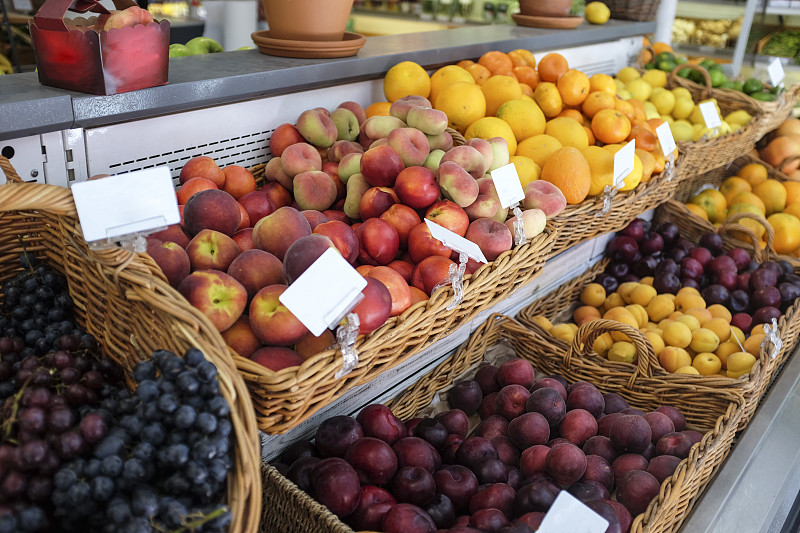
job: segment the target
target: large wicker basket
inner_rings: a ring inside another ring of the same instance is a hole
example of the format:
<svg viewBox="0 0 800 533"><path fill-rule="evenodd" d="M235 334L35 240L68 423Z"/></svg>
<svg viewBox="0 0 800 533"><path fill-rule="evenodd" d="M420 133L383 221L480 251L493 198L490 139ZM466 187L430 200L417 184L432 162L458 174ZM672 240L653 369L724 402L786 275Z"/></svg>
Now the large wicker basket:
<svg viewBox="0 0 800 533"><path fill-rule="evenodd" d="M631 530L635 533L673 532L678 529L707 484L729 452L741 412L742 397L736 393L700 387L682 389L677 394L691 393L695 399L694 404L682 408L692 428L705 432L703 439L693 447L688 458L681 462L672 477L663 483L658 497L653 500L645 513L635 517ZM486 351L501 343L513 349L518 356L528 359L541 373L559 373L569 381L585 380L593 383L604 391L619 393L632 405L645 411L669 403L672 391L667 385L652 389L642 387L610 386L601 368L598 374L578 373L561 359L527 348L529 330L512 319L494 314L453 355L388 404L399 418L406 419L417 416L428 407L435 395L450 388L454 382L469 377L484 360ZM310 531L322 533L353 533L350 528L267 464L262 464L266 503L261 532L304 533ZM716 398L713 402L705 403L710 398Z"/></svg>
<svg viewBox="0 0 800 533"><path fill-rule="evenodd" d="M649 21L655 19L660 2L660 0L604 0L604 2L609 8L611 12L611 18L624 20L645 21Z"/></svg>
<svg viewBox="0 0 800 533"><path fill-rule="evenodd" d="M712 88L710 78L706 70L696 65L689 65L679 65L670 73L669 82L671 87L685 87L696 101L712 97L716 98L721 107L725 104L726 108L750 110L751 108L757 110L761 116L757 126L756 140L762 138L765 134L778 128L786 119L790 117L800 95L800 84L794 84L784 91L773 101L769 102L757 100L740 91L724 88ZM686 67L696 69L704 75L704 84L699 84L689 79L678 76L677 72Z"/></svg>
<svg viewBox="0 0 800 533"><path fill-rule="evenodd" d="M257 530L262 498L261 481L257 471L260 456L255 418L248 392L229 355L227 347L209 321L187 303L165 280L160 270L148 256L117 248L90 250L82 236L71 192L63 187L22 182L6 158L0 157L0 167L9 182L0 187L0 249L0 280L8 279L21 270L18 258L23 249L44 261L67 277L70 294L74 301L79 323L101 343L104 353L120 364L129 378L132 367L158 349L167 349L181 354L191 347L199 348L217 367L222 393L230 405L235 438L235 469L229 478L227 500L233 515L230 532L253 532Z"/></svg>

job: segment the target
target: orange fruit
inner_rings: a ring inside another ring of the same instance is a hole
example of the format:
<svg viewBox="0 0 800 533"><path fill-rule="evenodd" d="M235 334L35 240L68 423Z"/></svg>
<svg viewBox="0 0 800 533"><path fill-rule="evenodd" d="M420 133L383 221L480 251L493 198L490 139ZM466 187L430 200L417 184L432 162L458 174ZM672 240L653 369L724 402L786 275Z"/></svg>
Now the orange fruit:
<svg viewBox="0 0 800 533"><path fill-rule="evenodd" d="M596 113L592 119L591 128L597 140L607 144L611 144L623 142L627 138L631 131L631 124L628 118L621 112L617 110L605 109Z"/></svg>
<svg viewBox="0 0 800 533"><path fill-rule="evenodd" d="M515 66L512 71L519 82L527 84L533 89L535 89L539 82L539 76L535 69L529 66L523 66Z"/></svg>
<svg viewBox="0 0 800 533"><path fill-rule="evenodd" d="M795 203L800 202L800 182L792 181L782 182L786 191L786 205L794 204Z"/></svg>
<svg viewBox="0 0 800 533"><path fill-rule="evenodd" d="M455 64L458 66L466 69L468 66L476 64L475 63L475 62L471 60L462 60Z"/></svg>
<svg viewBox="0 0 800 533"><path fill-rule="evenodd" d="M568 105L573 106L578 106L583 103L589 93L590 88L590 84L588 76L579 70L573 69L569 69L559 77L556 83L563 102Z"/></svg>
<svg viewBox="0 0 800 533"><path fill-rule="evenodd" d="M584 118L581 112L576 109L570 108L564 110L555 118L562 117L570 118L576 121L580 124L584 124Z"/></svg>
<svg viewBox="0 0 800 533"><path fill-rule="evenodd" d="M445 112L448 117L449 126L463 133L471 123L485 116L486 112L486 101L480 86L474 83L458 82L444 88L433 103L435 108Z"/></svg>
<svg viewBox="0 0 800 533"><path fill-rule="evenodd" d="M740 169L737 175L748 181L752 187L766 180L769 175L765 166L759 163L749 163Z"/></svg>
<svg viewBox="0 0 800 533"><path fill-rule="evenodd" d="M538 68L539 75L541 80L553 83L555 83L562 74L566 72L569 68L567 60L560 54L556 53L548 53L539 61Z"/></svg>
<svg viewBox="0 0 800 533"><path fill-rule="evenodd" d="M656 55L657 55L663 52L673 52L673 48L667 43L655 41L652 45L654 51Z"/></svg>
<svg viewBox="0 0 800 533"><path fill-rule="evenodd" d="M534 99L542 110L546 117L551 118L555 117L560 114L563 108L563 103L559 92L556 85L551 82L540 82L534 91Z"/></svg>
<svg viewBox="0 0 800 533"><path fill-rule="evenodd" d="M544 133L545 129L545 118L541 110L535 102L522 99L516 99L503 103L497 111L496 116L508 123L514 133L516 140L520 142L530 137Z"/></svg>
<svg viewBox="0 0 800 533"><path fill-rule="evenodd" d="M726 178L719 187L720 192L722 192L726 199L728 205L732 205L732 200L739 194L745 192L749 192L753 189L748 182L743 178L736 176L731 176L733 177Z"/></svg>
<svg viewBox="0 0 800 533"><path fill-rule="evenodd" d="M623 113L628 119L632 124L635 119L635 110L633 106L629 100L624 100L617 98L615 102L615 109Z"/></svg>
<svg viewBox="0 0 800 533"><path fill-rule="evenodd" d="M694 214L707 221L709 220L706 211L701 207L695 204L685 204L685 207Z"/></svg>
<svg viewBox="0 0 800 533"><path fill-rule="evenodd" d="M438 95L444 88L454 83L460 82L473 83L475 82L472 75L465 69L456 65L447 65L435 71L430 78L430 99L431 103L435 102Z"/></svg>
<svg viewBox="0 0 800 533"><path fill-rule="evenodd" d="M528 97L531 101L533 101L534 91L528 84L523 83L519 83L519 85L523 95L524 96Z"/></svg>
<svg viewBox="0 0 800 533"><path fill-rule="evenodd" d="M794 254L800 247L800 219L793 215L785 213L774 213L766 219L772 226L775 234L773 242L774 251L780 254Z"/></svg>
<svg viewBox="0 0 800 533"><path fill-rule="evenodd" d="M643 102L634 98L632 98L626 101L632 106L633 112L633 118L628 117L632 124L640 125L641 124L645 124L646 120L646 114L644 109Z"/></svg>
<svg viewBox="0 0 800 533"><path fill-rule="evenodd" d="M543 134L539 134L528 138L519 143L516 154L530 158L538 165L542 167L552 155L559 149L563 147L559 140L549 135Z"/></svg>
<svg viewBox="0 0 800 533"><path fill-rule="evenodd" d="M391 106L391 102L376 102L369 105L365 110L365 114L367 118L374 116L390 116L389 110Z"/></svg>
<svg viewBox="0 0 800 533"><path fill-rule="evenodd" d="M486 80L481 87L485 97L486 103L486 116L494 116L501 105L507 101L517 99L522 96L522 91L516 79L512 77L503 75L494 75Z"/></svg>
<svg viewBox="0 0 800 533"><path fill-rule="evenodd" d="M536 68L536 61L533 54L530 50L522 49L517 49L508 53L509 57L516 66L516 61L520 59L525 62L519 66L528 66L532 68Z"/></svg>
<svg viewBox="0 0 800 533"><path fill-rule="evenodd" d="M763 216L766 212L766 207L762 199L751 192L741 192L735 196L729 201L727 202L729 207L742 203L754 206Z"/></svg>
<svg viewBox="0 0 800 533"><path fill-rule="evenodd" d="M573 313L573 319L577 325L581 325L585 322L592 320L601 319L601 314L597 307L588 305L577 307Z"/></svg>
<svg viewBox="0 0 800 533"><path fill-rule="evenodd" d="M490 71L484 66L476 63L472 63L474 64L464 67L463 67L472 77L476 84L481 85L492 75Z"/></svg>
<svg viewBox="0 0 800 533"><path fill-rule="evenodd" d="M654 172L655 166L655 159L651 152L638 148L638 141L636 141L635 155L639 158L642 163L642 178L640 182L645 183L649 182Z"/></svg>
<svg viewBox="0 0 800 533"><path fill-rule="evenodd" d="M583 151L588 147L588 139L581 123L567 117L556 117L547 122L545 125L544 133L556 138L564 146L571 146Z"/></svg>
<svg viewBox="0 0 800 533"><path fill-rule="evenodd" d="M554 152L543 166L540 179L550 182L557 186L564 194L568 204L573 205L581 203L587 196L591 183L591 174L589 165L584 157L578 149L571 146L565 146Z"/></svg>
<svg viewBox="0 0 800 533"><path fill-rule="evenodd" d="M783 211L786 205L787 193L783 183L774 179L768 179L753 187L752 192L760 198L764 203L766 210L766 215L770 215L774 213L779 213Z"/></svg>
<svg viewBox="0 0 800 533"><path fill-rule="evenodd" d="M590 93L581 105L581 109L587 117L591 118L599 111L603 109L615 109L615 96L604 91L595 91Z"/></svg>
<svg viewBox="0 0 800 533"><path fill-rule="evenodd" d="M787 205L787 206L783 212L784 213L793 215L799 218L800 218L800 203L795 203Z"/></svg>
<svg viewBox="0 0 800 533"><path fill-rule="evenodd" d="M418 95L426 98L430 95L431 87L431 80L424 68L418 64L410 61L404 61L393 66L388 70L384 78L383 88L385 96L389 102L393 102L405 96L412 95Z"/></svg>
<svg viewBox="0 0 800 533"><path fill-rule="evenodd" d="M587 135L588 142L590 146L596 144L596 139L590 127L585 125L583 127Z"/></svg>
<svg viewBox="0 0 800 533"><path fill-rule="evenodd" d="M612 77L606 74L601 74L597 73L589 77L590 87L590 92L594 92L598 91L607 93L615 97L617 90L616 84Z"/></svg>
<svg viewBox="0 0 800 533"><path fill-rule="evenodd" d="M655 149L657 141L657 137L649 130L645 126L636 125L631 128L631 131L626 140L629 141L635 139L636 143L635 144L636 148L644 150L648 152L653 152Z"/></svg>
<svg viewBox="0 0 800 533"><path fill-rule="evenodd" d="M492 74L497 74L503 71L511 71L514 65L513 61L506 53L498 51L488 51L479 58L478 63L489 69Z"/></svg>

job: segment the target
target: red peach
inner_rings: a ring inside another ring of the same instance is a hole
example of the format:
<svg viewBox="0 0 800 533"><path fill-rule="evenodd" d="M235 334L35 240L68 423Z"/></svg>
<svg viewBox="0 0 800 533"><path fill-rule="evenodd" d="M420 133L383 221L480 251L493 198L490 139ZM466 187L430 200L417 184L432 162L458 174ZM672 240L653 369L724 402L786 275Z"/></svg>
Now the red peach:
<svg viewBox="0 0 800 533"><path fill-rule="evenodd" d="M211 269L225 271L232 262L241 252L235 241L230 237L220 232L208 229L199 232L189 243L186 248L186 253L191 263L193 270L206 270Z"/></svg>
<svg viewBox="0 0 800 533"><path fill-rule="evenodd" d="M289 206L292 201L291 195L287 189L279 183L272 182L264 185L261 190L272 202L276 209L282 207Z"/></svg>
<svg viewBox="0 0 800 533"><path fill-rule="evenodd" d="M184 278L189 275L191 268L189 256L183 248L174 242L169 241L164 242L151 238L147 238L147 252L161 269L171 286L177 287Z"/></svg>
<svg viewBox="0 0 800 533"><path fill-rule="evenodd" d="M242 252L229 265L227 273L242 284L247 291L249 301L261 288L272 285L285 283L282 263L271 253L257 249L251 249Z"/></svg>
<svg viewBox="0 0 800 533"><path fill-rule="evenodd" d="M407 261L403 260L395 260L390 263L387 266L397 271L406 282L410 284L411 276L413 271L414 265Z"/></svg>
<svg viewBox="0 0 800 533"><path fill-rule="evenodd" d="M384 145L369 149L361 156L361 172L367 182L372 186L387 187L392 187L399 173L403 170L404 166L403 161L398 153L388 145Z"/></svg>
<svg viewBox="0 0 800 533"><path fill-rule="evenodd" d="M195 177L187 180L177 191L177 200L179 205L185 205L189 198L199 191L213 189L220 189L214 182L206 178Z"/></svg>
<svg viewBox="0 0 800 533"><path fill-rule="evenodd" d="M233 325L245 309L247 298L246 289L235 279L223 272L211 270L195 271L185 278L178 287L178 292L193 306L206 316L218 331L223 331Z"/></svg>
<svg viewBox="0 0 800 533"><path fill-rule="evenodd" d="M191 239L186 233L180 224L174 224L169 226L165 229L158 232L152 233L149 237L165 242L173 242L184 248L186 247Z"/></svg>
<svg viewBox="0 0 800 533"><path fill-rule="evenodd" d="M355 232L359 242L359 259L362 264L381 265L386 265L396 258L399 247L399 236L397 231L392 225L385 221L378 218L370 218L362 223Z"/></svg>
<svg viewBox="0 0 800 533"><path fill-rule="evenodd" d="M229 194L221 190L212 189L198 192L189 199L184 207L184 219L187 230L193 236L205 229L215 230L229 236L235 232L241 219L241 215L237 201Z"/></svg>
<svg viewBox="0 0 800 533"><path fill-rule="evenodd" d="M424 258L421 262L417 264L412 274L412 285L423 291L430 296L435 286L441 282L445 281L449 274L449 269L452 264L455 268L455 263L449 259L445 257L435 255Z"/></svg>
<svg viewBox="0 0 800 533"><path fill-rule="evenodd" d="M387 266L377 266L370 270L366 277L374 278L382 282L388 288L392 301L390 316L397 316L403 313L411 304L411 296L408 284L399 273Z"/></svg>
<svg viewBox="0 0 800 533"><path fill-rule="evenodd" d="M255 335L266 344L277 346L291 346L301 339L308 331L304 325L280 302L279 297L288 287L281 284L266 286L257 292L250 303L249 309L250 325Z"/></svg>
<svg viewBox="0 0 800 533"><path fill-rule="evenodd" d="M295 126L289 123L284 123L275 128L269 140L269 148L272 155L277 157L281 156L286 147L296 143L305 142L305 140Z"/></svg>
<svg viewBox="0 0 800 533"><path fill-rule="evenodd" d="M408 236L412 228L413 228L421 223L419 216L412 208L400 203L396 203L378 217L391 224L397 230L400 240L400 249L406 249L408 242Z"/></svg>
<svg viewBox="0 0 800 533"><path fill-rule="evenodd" d="M283 369L292 367L299 366L303 363L303 359L292 349L284 347L267 346L258 350L251 355L251 360L271 370L276 372Z"/></svg>
<svg viewBox="0 0 800 533"><path fill-rule="evenodd" d="M230 194L235 198L238 199L248 193L253 192L256 188L256 183L252 173L243 167L238 165L230 165L222 169L225 175L225 181L222 189Z"/></svg>
<svg viewBox="0 0 800 533"><path fill-rule="evenodd" d="M372 218L380 217L386 211L395 204L399 203L399 199L391 188L387 187L370 187L361 198L359 204L359 211L362 221Z"/></svg>
<svg viewBox="0 0 800 533"><path fill-rule="evenodd" d="M451 257L452 250L437 239L433 237L427 224L422 222L410 230L407 239L409 255L413 263L418 264L426 258L432 256Z"/></svg>
<svg viewBox="0 0 800 533"><path fill-rule="evenodd" d="M249 250L254 248L252 237L253 229L252 227L248 227L240 230L235 233L232 237L239 247L242 252Z"/></svg>
<svg viewBox="0 0 800 533"><path fill-rule="evenodd" d="M423 209L429 207L432 203L436 201L440 193L439 185L436 181L433 171L423 166L409 166L402 170L397 176L394 187L395 192L400 200L405 204L415 209Z"/></svg>
<svg viewBox="0 0 800 533"><path fill-rule="evenodd" d="M221 336L228 346L235 352L242 357L249 358L262 346L260 341L253 332L249 324L249 318L245 315L241 315L231 327L221 332Z"/></svg>
<svg viewBox="0 0 800 533"><path fill-rule="evenodd" d="M425 211L425 218L430 220L461 236L465 235L470 223L469 218L464 209L455 203L449 200L442 200L434 203Z"/></svg>
<svg viewBox="0 0 800 533"><path fill-rule="evenodd" d="M311 234L311 228L305 217L296 209L289 207L281 207L274 212L258 221L253 228L253 240L255 247L270 252L282 261L287 249L297 240L302 237Z"/></svg>
<svg viewBox="0 0 800 533"><path fill-rule="evenodd" d="M342 255L349 263L353 264L358 257L359 249L359 242L355 232L350 226L343 222L336 220L332 220L318 225L313 229L313 233L323 235L330 239Z"/></svg>
<svg viewBox="0 0 800 533"><path fill-rule="evenodd" d="M202 177L210 180L216 184L218 188L222 188L225 181L225 175L222 169L216 163L213 159L207 156L195 156L187 161L182 168L179 177L179 182L182 184L194 177Z"/></svg>
<svg viewBox="0 0 800 533"><path fill-rule="evenodd" d="M357 314L359 318L359 334L367 334L382 326L391 315L392 304L392 300L390 292L382 282L375 278L367 278L367 285L362 291L364 298L353 308L352 312Z"/></svg>

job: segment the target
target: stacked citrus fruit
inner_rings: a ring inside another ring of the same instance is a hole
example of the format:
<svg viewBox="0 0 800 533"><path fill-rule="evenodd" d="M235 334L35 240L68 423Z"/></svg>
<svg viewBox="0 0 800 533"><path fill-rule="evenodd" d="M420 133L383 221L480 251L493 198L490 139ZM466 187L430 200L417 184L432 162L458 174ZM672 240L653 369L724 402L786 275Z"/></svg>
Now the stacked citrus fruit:
<svg viewBox="0 0 800 533"><path fill-rule="evenodd" d="M612 77L604 74L587 75L570 67L566 59L558 53L546 54L538 63L528 50L516 50L507 53L496 51L488 52L475 61L466 60L439 68L429 76L421 66L411 62L403 62L391 68L384 79L384 94L390 102L407 95L416 94L429 98L435 108L446 112L451 127L460 132L468 139L502 137L508 142L510 154L523 186L535 180L549 181L562 191L568 204L579 204L589 196L602 195L606 186L613 185L613 155L628 141L636 139L635 167L625 179L621 191L630 191L663 170L665 163L654 129L663 122L659 117L648 122L642 105L617 97L617 87ZM371 106L376 113L386 108L385 103Z"/></svg>
<svg viewBox="0 0 800 533"><path fill-rule="evenodd" d="M770 134L771 138L764 148L760 152L760 157L765 161L774 167L780 170L791 178L796 180L800 180L800 119L790 118L783 123L779 128Z"/></svg>
<svg viewBox="0 0 800 533"><path fill-rule="evenodd" d="M740 213L752 213L766 219L774 230L773 248L779 254L799 256L800 250L800 181L782 181L769 177L767 168L762 163L752 162L739 169L736 175L728 177L716 188L705 189L688 200L687 207L695 214L701 218L717 225L723 222L732 215ZM766 234L765 227L754 220L745 218L737 222L747 226L762 240L761 245L765 244Z"/></svg>

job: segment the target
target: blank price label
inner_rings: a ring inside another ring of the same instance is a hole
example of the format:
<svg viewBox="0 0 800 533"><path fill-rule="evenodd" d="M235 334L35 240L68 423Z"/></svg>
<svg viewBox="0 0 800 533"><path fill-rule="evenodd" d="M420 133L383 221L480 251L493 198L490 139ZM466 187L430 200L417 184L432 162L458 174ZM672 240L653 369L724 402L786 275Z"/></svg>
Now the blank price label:
<svg viewBox="0 0 800 533"><path fill-rule="evenodd" d="M656 133L663 152L664 156L668 158L673 153L676 148L676 144L669 123L665 122L656 128Z"/></svg>
<svg viewBox="0 0 800 533"><path fill-rule="evenodd" d="M546 514L539 527L537 533L604 533L608 527L609 522L566 491L562 490Z"/></svg>
<svg viewBox="0 0 800 533"><path fill-rule="evenodd" d="M459 253L463 252L473 259L482 263L489 263L478 246L478 245L443 227L425 218L425 222L429 228L432 236L448 247Z"/></svg>
<svg viewBox="0 0 800 533"><path fill-rule="evenodd" d="M94 180L75 183L71 187L85 240L89 242L116 238L126 235L146 232L181 222L174 187L169 167L163 166Z"/></svg>
<svg viewBox="0 0 800 533"><path fill-rule="evenodd" d="M635 140L632 140L614 154L613 171L613 184L616 189L622 187L624 180L634 169Z"/></svg>
<svg viewBox="0 0 800 533"><path fill-rule="evenodd" d="M361 292L368 283L341 255L337 250L329 248L316 261L279 296L279 300L317 337L326 329L335 327L341 320L363 297Z"/></svg>
<svg viewBox="0 0 800 533"><path fill-rule="evenodd" d="M714 102L704 102L699 104L699 107L703 118L707 128L711 129L720 127L722 124L720 117Z"/></svg>
<svg viewBox="0 0 800 533"><path fill-rule="evenodd" d="M768 74L770 78L770 81L773 87L777 86L785 79L785 74L780 58L775 57L768 63Z"/></svg>
<svg viewBox="0 0 800 533"><path fill-rule="evenodd" d="M502 207L507 208L522 201L525 196L521 183L514 164L510 163L492 171L491 176L495 186Z"/></svg>

